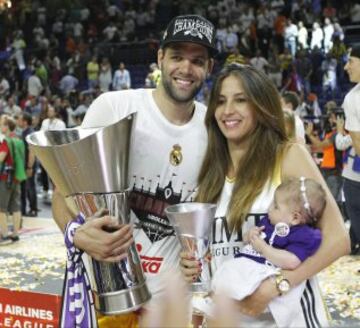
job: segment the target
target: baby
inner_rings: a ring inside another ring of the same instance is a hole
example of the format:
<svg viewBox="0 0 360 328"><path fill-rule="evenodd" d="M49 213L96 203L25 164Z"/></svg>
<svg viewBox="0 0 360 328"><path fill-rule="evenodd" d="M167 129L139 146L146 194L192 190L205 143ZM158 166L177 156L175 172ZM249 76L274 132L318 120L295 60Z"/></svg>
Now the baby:
<svg viewBox="0 0 360 328"><path fill-rule="evenodd" d="M281 274L281 269L292 270L298 266L306 259L315 253L321 244L321 234L319 229L315 228L316 221L322 216L326 203L326 194L321 185L314 180L302 178L289 178L277 188L267 216L260 221L259 225L252 228L243 236L246 244L234 259L225 262L216 272L212 281L212 289L214 293L223 293L235 300L240 300L252 294L264 279L272 276L276 279ZM305 282L299 286L290 290L290 285L284 278L280 285L276 282L279 292L279 296L269 304L269 308L276 320L277 314L273 312L281 312L281 326L290 326L292 316L290 303L299 302L305 287ZM211 307L205 305L204 309L208 315Z"/></svg>

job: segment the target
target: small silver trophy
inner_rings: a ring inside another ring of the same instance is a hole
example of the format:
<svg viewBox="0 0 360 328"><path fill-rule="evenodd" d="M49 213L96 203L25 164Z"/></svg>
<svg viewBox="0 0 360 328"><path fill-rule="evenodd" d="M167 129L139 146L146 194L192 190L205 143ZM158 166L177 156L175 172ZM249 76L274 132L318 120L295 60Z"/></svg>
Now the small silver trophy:
<svg viewBox="0 0 360 328"><path fill-rule="evenodd" d="M176 205L170 206L165 209L165 213L174 227L175 231L183 249L185 251L193 254L196 260L200 261L202 265L202 271L197 280L191 284L191 290L194 295L206 295L210 292L211 282L211 273L209 261L204 260L209 250L211 231L216 209L216 205L212 204L192 202L194 203L181 203Z"/></svg>
<svg viewBox="0 0 360 328"><path fill-rule="evenodd" d="M81 128L69 129L58 131L39 131L28 136L27 141L31 149L39 160L61 193L74 200L79 210L85 215L86 219L93 218L99 213L105 212L116 219L118 224L126 224L130 222L130 213L128 197L128 167L130 138L132 125L134 118L134 114L112 125L105 127L85 129ZM151 298L142 270L141 263L133 242L128 251L126 258L116 263L108 263L94 260L84 253L83 258L88 272L96 309L103 314L112 315L136 310Z"/></svg>

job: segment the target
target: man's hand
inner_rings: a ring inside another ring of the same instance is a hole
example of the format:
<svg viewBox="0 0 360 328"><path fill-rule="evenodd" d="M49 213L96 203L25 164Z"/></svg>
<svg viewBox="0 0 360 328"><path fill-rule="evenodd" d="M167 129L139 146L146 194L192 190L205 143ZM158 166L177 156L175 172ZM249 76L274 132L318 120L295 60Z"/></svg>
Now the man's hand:
<svg viewBox="0 0 360 328"><path fill-rule="evenodd" d="M84 251L98 261L113 262L117 262L126 257L128 249L133 242L134 241L132 235L133 231L131 225L114 225L114 220L109 216L104 216L100 218L96 218L88 221L77 229L74 236L74 243L76 247ZM112 232L106 232L108 231L114 231Z"/></svg>
<svg viewBox="0 0 360 328"><path fill-rule="evenodd" d="M261 314L266 308L272 299L279 296L274 279L271 277L262 282L255 292L241 301L237 302L240 312L246 315L253 316L257 316Z"/></svg>

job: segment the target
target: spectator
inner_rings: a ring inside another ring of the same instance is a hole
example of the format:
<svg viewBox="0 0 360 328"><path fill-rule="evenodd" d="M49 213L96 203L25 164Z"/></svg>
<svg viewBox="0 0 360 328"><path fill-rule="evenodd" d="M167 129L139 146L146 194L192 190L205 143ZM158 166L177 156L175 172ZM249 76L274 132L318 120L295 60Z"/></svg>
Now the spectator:
<svg viewBox="0 0 360 328"><path fill-rule="evenodd" d="M14 120L4 115L2 115L0 123L1 134L0 149L0 162L2 169L0 175L0 245L7 244L9 240L14 242L19 240L19 231L21 222L20 197L20 183L16 178L18 169L15 164L14 149L14 141L10 140L15 137L15 132L16 124ZM11 234L9 234L7 219L7 214L12 214L12 222L13 230ZM3 138L7 137L6 140Z"/></svg>
<svg viewBox="0 0 360 328"><path fill-rule="evenodd" d="M300 104L299 98L296 93L292 92L285 92L281 97L281 103L283 111L293 113L294 117L295 129L295 136L296 140L304 144L305 144L305 132L304 123L296 112Z"/></svg>
<svg viewBox="0 0 360 328"><path fill-rule="evenodd" d="M36 98L39 97L44 88L39 77L35 74L35 71L32 71L32 73L28 80L27 84L28 88L28 95Z"/></svg>
<svg viewBox="0 0 360 328"><path fill-rule="evenodd" d="M252 67L253 66L264 73L266 73L266 70L269 65L268 61L263 57L260 50L257 50L256 52L256 56L250 59L250 63Z"/></svg>
<svg viewBox="0 0 360 328"><path fill-rule="evenodd" d="M234 28L232 27L228 27L227 30L225 37L224 44L224 51L228 53L229 52L233 49L238 47L239 42L237 34L234 32Z"/></svg>
<svg viewBox="0 0 360 328"><path fill-rule="evenodd" d="M342 28L338 22L335 22L334 24L334 28L333 37L336 38L334 37L338 36L340 41L343 41L344 39L344 32Z"/></svg>
<svg viewBox="0 0 360 328"><path fill-rule="evenodd" d="M279 53L283 53L284 51L284 43L285 45L284 36L286 23L287 21L285 16L281 13L279 13L274 22L274 27L275 33L274 40L276 44L278 49L279 49Z"/></svg>
<svg viewBox="0 0 360 328"><path fill-rule="evenodd" d="M108 26L103 30L103 34L105 35L106 39L106 41L111 42L113 39L115 35L118 31L118 30L113 21L110 21Z"/></svg>
<svg viewBox="0 0 360 328"><path fill-rule="evenodd" d="M64 96L68 96L72 91L76 90L77 87L79 83L79 80L71 74L68 71L68 74L64 75L59 84L59 88Z"/></svg>
<svg viewBox="0 0 360 328"><path fill-rule="evenodd" d="M298 76L299 82L299 86L302 93L303 91L305 96L310 93L311 89L311 85L310 81L312 73L312 64L306 53L306 50L299 50L297 54L297 57L295 61L296 71Z"/></svg>
<svg viewBox="0 0 360 328"><path fill-rule="evenodd" d="M219 26L216 32L217 47L220 54L221 53L225 51L225 41L227 33L226 20L227 19L223 17L219 19Z"/></svg>
<svg viewBox="0 0 360 328"><path fill-rule="evenodd" d="M41 105L38 101L38 98L33 96L30 96L25 105L24 112L25 112L29 113L32 117L36 116L40 116L40 114L42 110Z"/></svg>
<svg viewBox="0 0 360 328"><path fill-rule="evenodd" d="M100 65L99 82L99 84L101 92L105 92L110 90L110 88L112 81L112 72L111 65L107 57L104 57Z"/></svg>
<svg viewBox="0 0 360 328"><path fill-rule="evenodd" d="M19 118L18 121L19 126L22 130L22 139L24 143L25 147L25 160L24 162L27 176L26 180L21 182L21 210L22 214L31 217L36 217L38 213L37 201L36 180L35 182L36 165L35 158L34 154L30 150L26 138L28 135L34 132L32 125L32 117L27 113L22 113ZM27 213L27 200L29 203L30 210Z"/></svg>
<svg viewBox="0 0 360 328"><path fill-rule="evenodd" d="M160 83L161 75L161 71L156 63L153 63L149 65L150 71L146 78L145 82L145 86L148 88L154 88Z"/></svg>
<svg viewBox="0 0 360 328"><path fill-rule="evenodd" d="M15 39L12 44L12 46L14 50L14 56L17 63L18 69L21 71L25 69L26 68L25 64L24 55L24 51L26 47L26 44L23 38L23 34L21 30L18 30L16 33Z"/></svg>
<svg viewBox="0 0 360 328"><path fill-rule="evenodd" d="M342 181L341 177L342 165L342 157L341 152L338 151L335 146L335 140L337 132L336 127L336 109L330 109L327 113L328 117L328 121L324 130L325 133L322 139L314 135L313 125L312 121L308 123L306 129L306 134L310 141L313 152L322 152L323 154L322 160L320 166L321 172L333 196L337 203L341 203L341 193Z"/></svg>
<svg viewBox="0 0 360 328"><path fill-rule="evenodd" d="M320 26L318 22L314 22L312 32L310 47L312 51L313 50L316 48L319 49L322 49L323 40L324 36L323 31Z"/></svg>
<svg viewBox="0 0 360 328"><path fill-rule="evenodd" d="M349 60L345 66L345 69L349 76L351 82L357 83L348 93L345 97L343 105L346 119L345 122L345 129L348 130L351 137L353 146L349 153L348 159L343 171L344 183L344 189L346 210L351 222L350 233L352 254L360 254L360 204L359 200L360 190L360 118L359 120L360 112L360 46L355 46L350 49Z"/></svg>
<svg viewBox="0 0 360 328"><path fill-rule="evenodd" d="M328 0L327 2L326 0L326 5L323 9L323 16L326 18L335 18L336 16L336 8L332 5L332 1Z"/></svg>
<svg viewBox="0 0 360 328"><path fill-rule="evenodd" d="M47 118L46 118L42 121L41 130L61 130L66 128L66 126L64 122L56 116L58 115L54 107L50 105L48 105L46 110Z"/></svg>
<svg viewBox="0 0 360 328"><path fill-rule="evenodd" d="M131 85L131 79L129 71L125 68L125 64L122 62L120 62L119 67L119 69L115 71L113 78L112 85L113 90L120 90L129 89Z"/></svg>
<svg viewBox="0 0 360 328"><path fill-rule="evenodd" d="M332 53L328 53L325 59L322 63L321 70L322 68L323 74L323 90L326 91L330 90L333 94L335 91L337 87L337 78L336 74L337 66L337 62L335 58L330 54Z"/></svg>
<svg viewBox="0 0 360 328"><path fill-rule="evenodd" d="M285 48L289 49L290 52L293 57L295 56L297 45L297 43L298 29L296 25L291 22L293 21L289 18L287 21L284 33Z"/></svg>
<svg viewBox="0 0 360 328"><path fill-rule="evenodd" d="M308 33L307 29L304 25L302 21L299 21L298 24L298 40L297 38L299 48L301 49L305 49L305 51L308 47Z"/></svg>
<svg viewBox="0 0 360 328"><path fill-rule="evenodd" d="M350 12L350 17L351 23L355 24L359 24L360 22L360 4L358 2L354 2L351 7Z"/></svg>
<svg viewBox="0 0 360 328"><path fill-rule="evenodd" d="M281 64L280 60L276 46L272 46L270 49L269 62L270 63L268 67L268 75L271 81L275 84L279 91L281 89L282 85L282 75Z"/></svg>
<svg viewBox="0 0 360 328"><path fill-rule="evenodd" d="M334 27L330 19L331 18L325 18L324 23L323 31L324 37L324 50L325 54L329 52L331 49L333 45L333 41Z"/></svg>
<svg viewBox="0 0 360 328"><path fill-rule="evenodd" d="M39 76L39 78L44 89L48 86L48 71L44 64L42 60L37 59L35 63L35 73L38 78Z"/></svg>
<svg viewBox="0 0 360 328"><path fill-rule="evenodd" d="M7 104L4 109L4 113L10 115L8 116L13 116L21 114L22 112L21 108L16 104L14 95L10 95L7 100Z"/></svg>
<svg viewBox="0 0 360 328"><path fill-rule="evenodd" d="M68 128L72 128L76 126L76 124L73 115L74 111L70 104L69 99L65 98L62 98L61 102L61 106L63 109L63 110L67 112L67 118L66 125Z"/></svg>
<svg viewBox="0 0 360 328"><path fill-rule="evenodd" d="M44 131L51 130L62 130L66 128L66 124L60 119L56 116L58 115L54 107L50 105L48 105L46 109L46 118L42 121L40 129ZM45 202L49 202L50 198L49 189L49 179L47 173L44 168L41 166L41 179L43 188L42 197L43 201Z"/></svg>
<svg viewBox="0 0 360 328"><path fill-rule="evenodd" d="M90 58L92 59L87 63L87 74L88 86L91 90L98 86L99 82L98 77L99 79L99 65L97 61L97 57L98 56L94 55Z"/></svg>
<svg viewBox="0 0 360 328"><path fill-rule="evenodd" d="M0 99L5 99L8 95L10 91L10 86L9 82L6 78L2 72L0 72Z"/></svg>

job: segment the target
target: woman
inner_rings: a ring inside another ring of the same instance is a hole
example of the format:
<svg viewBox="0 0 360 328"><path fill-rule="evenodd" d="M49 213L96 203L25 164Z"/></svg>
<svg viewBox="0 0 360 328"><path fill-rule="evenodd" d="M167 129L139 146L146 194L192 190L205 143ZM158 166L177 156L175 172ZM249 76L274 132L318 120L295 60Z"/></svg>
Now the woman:
<svg viewBox="0 0 360 328"><path fill-rule="evenodd" d="M339 210L320 173L305 147L297 143L290 143L286 135L283 115L278 92L266 75L249 66L231 65L222 70L214 84L205 121L208 130L209 140L207 151L199 177L199 187L197 201L218 204L211 247L212 257L212 266L215 271L225 260L232 258L242 246L242 234L252 226L267 212L276 187L286 178L304 176L318 181L326 191L328 201L319 224L323 237L323 242L315 255L309 258L293 271L283 270L277 279L268 279L262 283L255 293L240 303L240 312L253 316L261 314L256 320L258 326L261 321L265 325L274 324L274 319L270 316L262 313L272 299L303 281L309 279L341 256L349 253L349 240ZM326 314L315 279L311 279L308 283L301 304L296 304L299 309L294 322L294 326L305 326L309 320L316 326L326 325ZM200 271L198 262L191 260L191 254L181 253L181 268L188 282L192 281ZM281 318L276 317L277 326Z"/></svg>

